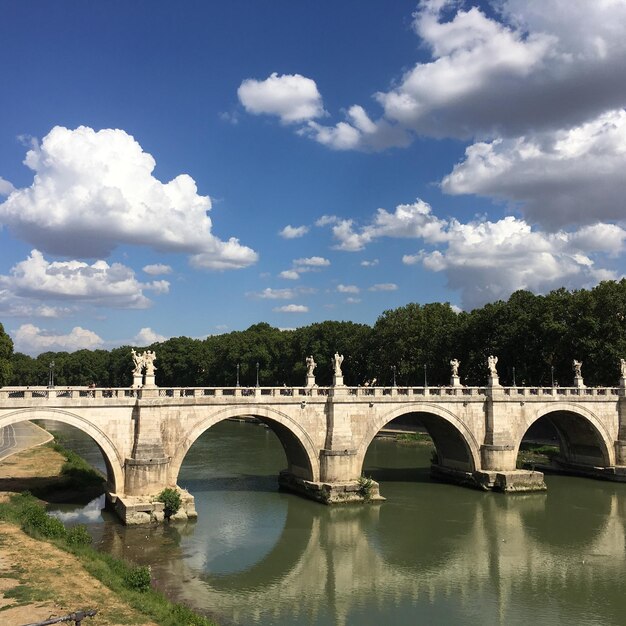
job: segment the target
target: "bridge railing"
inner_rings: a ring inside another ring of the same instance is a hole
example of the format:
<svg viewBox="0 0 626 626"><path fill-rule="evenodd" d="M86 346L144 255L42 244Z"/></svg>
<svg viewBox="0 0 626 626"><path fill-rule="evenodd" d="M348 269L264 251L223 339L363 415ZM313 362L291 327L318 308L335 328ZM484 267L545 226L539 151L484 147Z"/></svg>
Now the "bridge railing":
<svg viewBox="0 0 626 626"><path fill-rule="evenodd" d="M65 398L69 399L90 398L100 398L104 399L113 398L132 398L140 396L140 390L131 388L104 388L70 387L40 388L36 387L4 387L0 389L0 401L4 400L21 399L48 399Z"/></svg>

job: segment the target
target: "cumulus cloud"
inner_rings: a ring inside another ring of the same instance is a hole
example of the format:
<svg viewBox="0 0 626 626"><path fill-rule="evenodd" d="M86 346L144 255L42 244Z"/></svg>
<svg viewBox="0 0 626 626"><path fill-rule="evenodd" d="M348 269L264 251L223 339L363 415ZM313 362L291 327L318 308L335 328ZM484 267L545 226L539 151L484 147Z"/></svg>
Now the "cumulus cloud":
<svg viewBox="0 0 626 626"><path fill-rule="evenodd" d="M620 1L589 2L585 0L504 0L492 3L499 13L500 21L489 17L476 7L456 10L451 20L443 18L458 3L451 0L444 2L422 1L415 17L414 30L433 55L431 62L419 63L406 73L394 89L377 95L387 119L423 135L467 138L478 135L517 135L526 133L529 129L554 128L579 123L608 109L623 105L626 94L626 4Z"/></svg>
<svg viewBox="0 0 626 626"><path fill-rule="evenodd" d="M274 312L293 313L305 313L309 310L307 306L294 304L286 305L272 309Z"/></svg>
<svg viewBox="0 0 626 626"><path fill-rule="evenodd" d="M434 215L429 204L419 199L414 203L398 205L393 213L381 208L378 209L372 222L356 230L353 220L338 220L332 227L333 236L338 242L336 249L347 251L360 251L368 244L381 237L414 238L425 238L431 241L440 241L446 238L444 230L446 223Z"/></svg>
<svg viewBox="0 0 626 626"><path fill-rule="evenodd" d="M517 138L475 143L466 149L465 158L442 182L444 192L455 194L477 194L519 203L524 214L532 221L554 228L573 223L587 223L605 219L624 219L624 198L626 194L626 111L622 109L602 114L592 121L569 129Z"/></svg>
<svg viewBox="0 0 626 626"><path fill-rule="evenodd" d="M149 264L142 268L144 272L150 275L167 275L172 273L172 267L168 265L164 264Z"/></svg>
<svg viewBox="0 0 626 626"><path fill-rule="evenodd" d="M415 255L404 255L403 262L408 265L419 264L432 271L445 272L449 288L461 291L463 308L471 309L493 300L507 298L514 290L525 289L542 293L561 286L572 288L594 285L601 280L618 277L611 271L597 266L596 258L600 255L617 255L623 250L626 230L611 224L599 224L584 227L577 231L549 233L534 230L525 221L510 216L496 222L484 220L464 224L454 220L449 223L447 245L443 250L421 251Z"/></svg>
<svg viewBox="0 0 626 626"><path fill-rule="evenodd" d="M249 296L256 297L262 299L293 299L296 291L292 289L277 289L267 288L260 292L253 292L246 294Z"/></svg>
<svg viewBox="0 0 626 626"><path fill-rule="evenodd" d="M291 269L293 270L285 270L280 272L279 276L284 279L291 280L297 280L301 277L298 271Z"/></svg>
<svg viewBox="0 0 626 626"><path fill-rule="evenodd" d="M35 174L31 187L14 190L0 206L0 223L7 225L15 235L52 254L82 258L106 257L119 244L145 245L160 251L192 253L191 263L195 267L209 269L229 269L245 267L257 261L257 254L234 238L223 242L211 233L212 223L207 214L211 207L210 197L198 195L195 181L185 173L164 184L152 176L156 162L132 137L122 130L106 129L98 131L82 126L74 130L57 126L43 139L41 144L28 151L24 162Z"/></svg>
<svg viewBox="0 0 626 626"><path fill-rule="evenodd" d="M152 304L151 300L144 295L144 291L151 290L158 294L168 292L169 283L163 280L142 283L137 280L133 270L119 263L109 264L101 259L90 265L80 261L49 262L39 250L33 250L27 259L16 264L11 270L9 275L0 275L0 288L18 298L22 299L50 301L69 300L118 308L146 308Z"/></svg>
<svg viewBox="0 0 626 626"><path fill-rule="evenodd" d="M53 331L49 331L30 324L23 324L12 334L16 351L34 355L47 351L66 351L70 352L82 349L94 349L102 347L104 342L96 333L78 326L74 327L68 334L57 334Z"/></svg>
<svg viewBox="0 0 626 626"><path fill-rule="evenodd" d="M340 293L347 293L356 294L360 292L360 288L354 285L348 285L338 284L336 290Z"/></svg>
<svg viewBox="0 0 626 626"><path fill-rule="evenodd" d="M315 81L299 74L289 75L278 75L275 71L266 80L247 79L243 81L237 91L239 100L247 112L256 115L265 114L278 116L283 124L290 124L310 120L324 115L323 102Z"/></svg>
<svg viewBox="0 0 626 626"><path fill-rule="evenodd" d="M330 261L324 257L316 256L304 258L295 259L293 262L295 266L302 267L316 268L319 267L326 267L330 265Z"/></svg>
<svg viewBox="0 0 626 626"><path fill-rule="evenodd" d="M309 231L309 227L304 225L298 227L294 227L290 225L286 225L279 233L280 236L286 239L293 239L302 237Z"/></svg>
<svg viewBox="0 0 626 626"><path fill-rule="evenodd" d="M15 187L8 181L0 177L0 196L7 196L15 190Z"/></svg>
<svg viewBox="0 0 626 626"><path fill-rule="evenodd" d="M361 302L361 301L359 298L349 297L344 301L348 304L357 304Z"/></svg>
<svg viewBox="0 0 626 626"><path fill-rule="evenodd" d="M331 215L323 215L322 217L318 218L318 219L315 223L316 226L321 227L336 223L339 219L337 216Z"/></svg>
<svg viewBox="0 0 626 626"><path fill-rule="evenodd" d="M398 289L398 286L394 283L380 283L374 285L369 288L369 291L394 291Z"/></svg>
<svg viewBox="0 0 626 626"><path fill-rule="evenodd" d="M380 260L376 259L372 259L374 260L365 260L361 261L360 265L363 267L373 267L378 265Z"/></svg>
<svg viewBox="0 0 626 626"><path fill-rule="evenodd" d="M150 345L150 344L163 342L167 340L167 337L157 333L149 327L145 327L140 329L140 331L135 336L133 340L133 345L144 346Z"/></svg>

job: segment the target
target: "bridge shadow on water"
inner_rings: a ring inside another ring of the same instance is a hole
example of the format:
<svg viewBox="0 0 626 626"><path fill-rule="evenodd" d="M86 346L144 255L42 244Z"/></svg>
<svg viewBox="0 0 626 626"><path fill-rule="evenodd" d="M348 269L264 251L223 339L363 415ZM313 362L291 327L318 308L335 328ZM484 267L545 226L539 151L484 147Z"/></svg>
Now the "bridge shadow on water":
<svg viewBox="0 0 626 626"><path fill-rule="evenodd" d="M430 467L407 467L399 468L377 467L367 466L364 470L364 474L369 477L378 482L402 482L425 483L431 483L435 482L430 475Z"/></svg>
<svg viewBox="0 0 626 626"><path fill-rule="evenodd" d="M235 492L251 492L274 493L279 492L278 476L274 474L270 475L240 474L236 476L227 476L197 479L180 479L178 483L192 494L204 492L224 492L228 491Z"/></svg>

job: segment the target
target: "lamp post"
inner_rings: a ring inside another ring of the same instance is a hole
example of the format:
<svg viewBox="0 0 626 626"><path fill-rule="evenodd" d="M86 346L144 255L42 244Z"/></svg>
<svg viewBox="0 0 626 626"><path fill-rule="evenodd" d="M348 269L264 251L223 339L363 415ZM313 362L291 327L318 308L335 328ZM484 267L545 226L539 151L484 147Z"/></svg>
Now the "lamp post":
<svg viewBox="0 0 626 626"><path fill-rule="evenodd" d="M53 389L54 385L54 368L55 364L53 360L52 360L49 365L49 376L48 387Z"/></svg>
<svg viewBox="0 0 626 626"><path fill-rule="evenodd" d="M236 365L236 387L240 387L240 365L238 362Z"/></svg>
<svg viewBox="0 0 626 626"><path fill-rule="evenodd" d="M513 384L514 388L516 386L515 371L515 366L513 366L512 369L513 380Z"/></svg>
<svg viewBox="0 0 626 626"><path fill-rule="evenodd" d="M427 380L427 366L428 365L424 364L424 387L425 389L428 385Z"/></svg>
<svg viewBox="0 0 626 626"><path fill-rule="evenodd" d="M259 362L256 362L256 387L259 387Z"/></svg>
<svg viewBox="0 0 626 626"><path fill-rule="evenodd" d="M554 386L554 366L551 366L551 384L553 388Z"/></svg>
<svg viewBox="0 0 626 626"><path fill-rule="evenodd" d="M393 374L393 385L395 388L396 384L396 372L397 368L396 365L391 366L391 367Z"/></svg>

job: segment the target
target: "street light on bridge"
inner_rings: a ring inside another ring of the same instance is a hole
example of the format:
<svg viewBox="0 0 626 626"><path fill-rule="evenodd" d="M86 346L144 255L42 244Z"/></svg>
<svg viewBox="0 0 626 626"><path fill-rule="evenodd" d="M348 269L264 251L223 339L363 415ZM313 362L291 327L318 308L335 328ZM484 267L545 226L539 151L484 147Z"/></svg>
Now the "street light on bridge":
<svg viewBox="0 0 626 626"><path fill-rule="evenodd" d="M256 387L259 387L259 362L256 362Z"/></svg>
<svg viewBox="0 0 626 626"><path fill-rule="evenodd" d="M49 376L48 387L53 389L54 385L54 368L55 364L53 360L52 360L49 365Z"/></svg>
<svg viewBox="0 0 626 626"><path fill-rule="evenodd" d="M554 367L552 364L551 369L551 384L553 388L554 386Z"/></svg>
<svg viewBox="0 0 626 626"><path fill-rule="evenodd" d="M395 388L396 384L396 372L397 368L396 365L392 365L391 367L393 374L393 385Z"/></svg>
<svg viewBox="0 0 626 626"><path fill-rule="evenodd" d="M236 387L240 387L240 365L238 362L236 365Z"/></svg>
<svg viewBox="0 0 626 626"><path fill-rule="evenodd" d="M426 388L428 386L427 381L427 366L428 365L424 364L424 388Z"/></svg>

